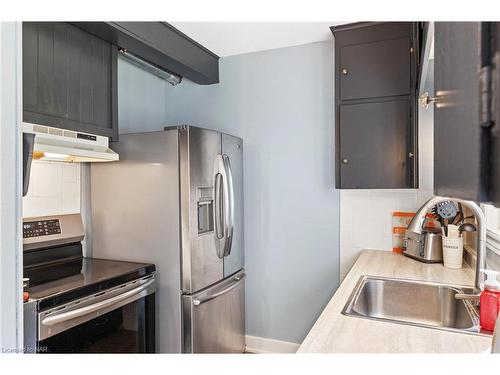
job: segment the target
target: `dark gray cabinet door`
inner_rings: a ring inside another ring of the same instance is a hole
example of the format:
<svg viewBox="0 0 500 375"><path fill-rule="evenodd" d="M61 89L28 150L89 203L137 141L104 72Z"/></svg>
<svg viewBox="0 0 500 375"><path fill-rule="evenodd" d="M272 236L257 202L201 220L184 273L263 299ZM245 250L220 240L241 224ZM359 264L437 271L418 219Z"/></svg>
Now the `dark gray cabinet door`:
<svg viewBox="0 0 500 375"><path fill-rule="evenodd" d="M410 37L345 46L340 48L340 94L342 100L404 95L410 95L410 73L411 69L410 58Z"/></svg>
<svg viewBox="0 0 500 375"><path fill-rule="evenodd" d="M407 99L400 100L353 104L340 105L340 162L342 188L387 188L403 188L407 186L407 171L408 165L407 140L410 127L409 118L410 105Z"/></svg>
<svg viewBox="0 0 500 375"><path fill-rule="evenodd" d="M331 27L335 41L335 55L336 187L343 189L356 189L363 188L378 189L401 188L418 188L418 175L416 89L418 46L418 23L404 22L364 22L354 24Z"/></svg>
<svg viewBox="0 0 500 375"><path fill-rule="evenodd" d="M117 111L116 102L117 96L116 83L116 48L109 43L64 22L25 22L23 26L23 116L25 122L34 123L101 135L116 138L118 133Z"/></svg>
<svg viewBox="0 0 500 375"><path fill-rule="evenodd" d="M483 172L488 163L482 156L486 148L481 146L483 130L479 123L479 102L480 32L481 24L469 22L436 22L435 27L435 59L434 68L435 90L438 100L434 109L434 194L439 195L447 195L464 199L487 200L487 173Z"/></svg>
<svg viewBox="0 0 500 375"><path fill-rule="evenodd" d="M492 122L490 150L490 160L487 166L491 171L489 182L490 191L489 200L495 204L495 206L500 208L500 161L500 134L500 95L497 93L500 88L496 82L493 94L491 98L492 110L491 116ZM492 77L500 77L499 73L500 65L500 23L495 22L487 24L492 41L491 46L492 50L489 57L491 58L490 63L494 72ZM485 26L483 22L483 27Z"/></svg>

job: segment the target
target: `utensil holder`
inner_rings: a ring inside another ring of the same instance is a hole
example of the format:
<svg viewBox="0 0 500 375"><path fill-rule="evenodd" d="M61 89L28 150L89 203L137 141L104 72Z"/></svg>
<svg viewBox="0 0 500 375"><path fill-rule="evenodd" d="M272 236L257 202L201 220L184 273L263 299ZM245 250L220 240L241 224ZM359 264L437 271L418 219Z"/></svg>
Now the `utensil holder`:
<svg viewBox="0 0 500 375"><path fill-rule="evenodd" d="M463 254L463 237L444 237L443 235L442 239L443 255L443 259L444 267L457 269L462 268Z"/></svg>

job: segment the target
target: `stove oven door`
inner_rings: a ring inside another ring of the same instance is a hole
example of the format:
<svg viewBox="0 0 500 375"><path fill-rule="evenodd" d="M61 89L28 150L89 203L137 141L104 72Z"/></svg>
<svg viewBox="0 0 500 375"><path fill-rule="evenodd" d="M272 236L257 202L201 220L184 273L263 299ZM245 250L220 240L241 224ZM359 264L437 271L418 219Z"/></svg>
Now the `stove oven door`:
<svg viewBox="0 0 500 375"><path fill-rule="evenodd" d="M155 353L155 281L154 277L149 276L66 304L38 313L38 353Z"/></svg>

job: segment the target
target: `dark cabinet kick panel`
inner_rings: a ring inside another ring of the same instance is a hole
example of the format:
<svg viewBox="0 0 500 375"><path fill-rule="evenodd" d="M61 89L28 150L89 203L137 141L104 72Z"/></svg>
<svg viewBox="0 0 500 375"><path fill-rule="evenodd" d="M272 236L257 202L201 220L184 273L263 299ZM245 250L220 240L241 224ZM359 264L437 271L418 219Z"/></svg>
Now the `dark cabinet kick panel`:
<svg viewBox="0 0 500 375"><path fill-rule="evenodd" d="M340 83L340 92L342 100L404 95L410 95L410 41L408 37L399 39L389 40L340 47L340 66L341 70Z"/></svg>
<svg viewBox="0 0 500 375"><path fill-rule="evenodd" d="M389 101L372 103L340 105L340 136L341 174L342 188L352 189L361 188L378 188L382 185L386 188L404 188L407 183L407 157L405 140L409 129L409 104L407 100Z"/></svg>
<svg viewBox="0 0 500 375"><path fill-rule="evenodd" d="M418 188L417 103L416 96L417 58L419 54L419 23L405 22L364 22L330 28L334 36L335 54L335 79L336 189L381 189Z"/></svg>
<svg viewBox="0 0 500 375"><path fill-rule="evenodd" d="M115 138L118 133L116 99L116 65L117 55L116 47L65 22L24 22L23 30L23 120L28 122L91 133Z"/></svg>

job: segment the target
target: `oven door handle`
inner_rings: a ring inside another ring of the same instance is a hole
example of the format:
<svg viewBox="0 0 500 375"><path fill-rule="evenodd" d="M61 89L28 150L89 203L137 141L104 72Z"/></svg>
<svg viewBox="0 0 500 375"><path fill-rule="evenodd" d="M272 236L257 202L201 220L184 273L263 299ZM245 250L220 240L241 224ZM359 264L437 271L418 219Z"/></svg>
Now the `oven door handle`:
<svg viewBox="0 0 500 375"><path fill-rule="evenodd" d="M155 279L152 279L138 287L123 293L119 295L97 303L77 309L70 311L58 314L50 315L44 318L41 323L44 325L54 325L59 323L77 318L97 311L102 309L111 307L129 298L146 290L151 284L155 283Z"/></svg>

